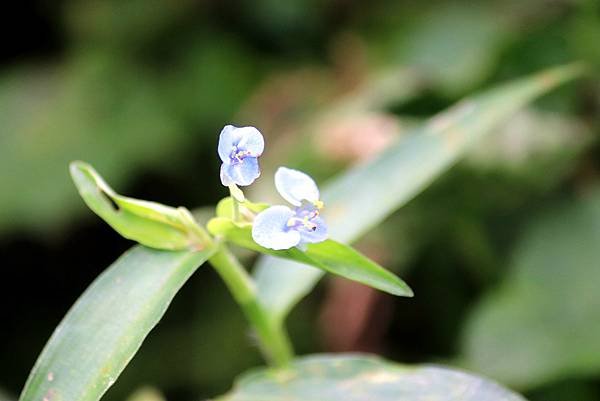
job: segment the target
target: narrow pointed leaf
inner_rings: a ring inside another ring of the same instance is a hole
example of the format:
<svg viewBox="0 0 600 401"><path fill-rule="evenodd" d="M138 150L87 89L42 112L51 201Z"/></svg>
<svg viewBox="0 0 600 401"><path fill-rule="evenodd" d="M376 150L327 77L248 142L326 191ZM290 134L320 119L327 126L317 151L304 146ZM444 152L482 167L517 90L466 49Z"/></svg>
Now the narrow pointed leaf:
<svg viewBox="0 0 600 401"><path fill-rule="evenodd" d="M405 136L369 163L357 166L328 183L322 190L322 197L326 206L325 215L332 237L345 242L354 241L420 192L464 155L471 145L526 104L564 82L579 76L583 67L577 63L548 70L465 99L449 109L435 116L426 124L412 133ZM274 318L282 320L289 311L304 295L308 293L323 275L322 271L290 262L267 257L260 260L255 275L263 304L270 308Z"/></svg>
<svg viewBox="0 0 600 401"><path fill-rule="evenodd" d="M127 252L96 279L77 301L54 332L38 359L21 394L20 401L97 401L114 382L137 351L150 330L158 323L176 293L196 269L213 254L212 248L197 252L187 251L176 252L156 250L137 245Z"/></svg>
<svg viewBox="0 0 600 401"><path fill-rule="evenodd" d="M365 355L316 355L297 359L288 371L277 371L270 369L261 369L245 374L237 382L233 390L217 401L367 401L525 401L525 399L489 380L464 372L439 366L407 366L388 362L376 357Z"/></svg>
<svg viewBox="0 0 600 401"><path fill-rule="evenodd" d="M412 296L413 294L407 284L395 275L347 245L329 239L320 243L308 244L305 251L294 247L288 250L274 250L265 248L257 244L252 238L252 226L248 224L235 224L232 220L224 218L215 218L208 222L208 229L213 235L222 237L240 246L266 254L302 263L364 284L398 296Z"/></svg>

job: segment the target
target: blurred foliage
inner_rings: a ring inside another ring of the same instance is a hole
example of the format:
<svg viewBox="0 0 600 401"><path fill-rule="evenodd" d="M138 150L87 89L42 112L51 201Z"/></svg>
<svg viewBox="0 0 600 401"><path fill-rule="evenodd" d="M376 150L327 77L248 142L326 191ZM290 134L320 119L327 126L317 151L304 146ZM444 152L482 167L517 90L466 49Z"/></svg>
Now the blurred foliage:
<svg viewBox="0 0 600 401"><path fill-rule="evenodd" d="M331 237L350 242L355 241L371 229L384 221L389 215L412 199L462 157L477 139L486 135L496 126L526 104L565 80L571 78L581 70L576 63L541 72L464 99L429 119L422 125L388 146L373 159L333 178L322 190L322 200L329 206L324 212ZM255 276L261 299L278 320L282 320L297 302L311 291L323 274L298 264L264 256L258 264ZM371 204L376 207L364 207ZM365 134L357 130L360 135Z"/></svg>
<svg viewBox="0 0 600 401"><path fill-rule="evenodd" d="M411 301L378 297L366 328L380 327L384 334L376 341L365 335L372 347L401 362L455 360L497 379L528 390L527 397L534 401L590 401L600 399L596 308L594 244L598 222L597 193L600 159L596 137L600 129L600 46L600 11L597 0L410 1L272 1L64 0L60 2L32 2L15 22L23 30L9 33L0 80L0 251L6 273L0 284L3 330L0 336L0 386L17 395L39 351L61 317L89 282L129 245L92 218L78 219L84 207L68 179L68 162L76 158L90 161L125 194L191 206L215 203L224 192L218 186L218 163L214 148L217 131L227 122L258 125L271 145L262 160L266 177L279 163L301 168L324 180L344 168L372 157L423 120L468 94L551 65L581 59L591 64L592 76L551 95L518 114L433 185L362 240L361 249L401 272L418 296ZM241 315L214 274L207 269L185 286L164 318L105 399L124 399L145 382L164 391L169 401L196 399L225 392L236 374L260 362ZM332 288L320 286L291 316L290 331L299 353L327 349L325 332L346 327L317 326L317 317ZM255 193L271 195L271 183L263 179ZM332 311L344 311L344 305L331 304Z"/></svg>
<svg viewBox="0 0 600 401"><path fill-rule="evenodd" d="M72 187L64 173L65 167L70 160L83 158L97 164L118 183L126 179L125 171L135 174L142 167L167 169L179 166L189 167L184 159L186 147L206 144L206 134L214 135L213 131L238 107L257 76L256 63L237 42L223 38L217 41L200 32L187 38L185 44L175 42L175 46L165 46L164 54L151 57L165 57L169 61L149 63L146 54L137 54L128 47L141 47L167 25L176 24L186 13L184 1L173 10L162 1L155 1L148 14L138 12L143 3L97 2L76 2L66 12L82 27L72 27L82 44L75 44L64 60L8 69L0 78L0 105L3 111L0 144L0 185L11 190L5 191L0 199L0 231L20 226L40 230L54 229L82 205L73 197Z"/></svg>
<svg viewBox="0 0 600 401"><path fill-rule="evenodd" d="M494 69L499 53L510 39L512 18L516 15L503 13L502 7L476 2L433 2L420 7L412 6L408 13L400 3L392 7L393 12L386 8L382 9L379 16L384 24L376 29L381 32L381 36L373 37L374 47L378 59L389 64L390 58L396 62L410 65L418 69L436 90L447 96L457 95L478 86Z"/></svg>
<svg viewBox="0 0 600 401"><path fill-rule="evenodd" d="M12 401L13 398L8 396L1 388L0 390L0 401Z"/></svg>
<svg viewBox="0 0 600 401"><path fill-rule="evenodd" d="M156 389L152 387L141 387L128 397L125 401L166 401L163 395Z"/></svg>
<svg viewBox="0 0 600 401"><path fill-rule="evenodd" d="M465 327L464 352L465 363L469 368L489 375L518 388L529 388L560 378L594 374L600 369L600 321L597 317L600 301L596 289L600 273L598 266L600 256L600 188L588 188L581 198L546 210L525 228L516 246L508 274L499 287L488 293L472 313Z"/></svg>

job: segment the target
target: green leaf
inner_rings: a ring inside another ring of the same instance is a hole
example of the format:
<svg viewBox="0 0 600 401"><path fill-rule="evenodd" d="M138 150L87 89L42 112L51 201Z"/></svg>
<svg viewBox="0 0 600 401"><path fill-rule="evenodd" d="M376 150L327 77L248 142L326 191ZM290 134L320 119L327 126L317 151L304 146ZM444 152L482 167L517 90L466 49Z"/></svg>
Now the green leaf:
<svg viewBox="0 0 600 401"><path fill-rule="evenodd" d="M526 78L509 83L464 100L434 117L426 124L412 133L405 136L369 163L357 166L328 183L321 193L325 203L324 216L328 223L332 237L344 242L354 241L424 189L435 179L455 163L478 140L526 104L560 84L582 74L581 64L572 64L547 70ZM255 275L262 303L269 308L275 319L282 319L297 302L314 287L322 275L321 271L293 263L272 258L263 258L259 262Z"/></svg>
<svg viewBox="0 0 600 401"><path fill-rule="evenodd" d="M526 228L514 252L509 274L500 287L486 295L473 311L464 332L462 357L464 365L520 388L531 388L550 381L581 376L585 377L600 372L600 330L598 286L600 280L600 188L596 188L581 199L551 208L535 218L531 225Z"/></svg>
<svg viewBox="0 0 600 401"><path fill-rule="evenodd" d="M70 164L70 172L81 196L89 207L119 233L124 237L153 248L171 250L196 249L207 245L201 229L195 222L189 211L183 207L177 208L169 207L158 203L130 198L119 195L113 190L91 166L83 162L77 161Z"/></svg>
<svg viewBox="0 0 600 401"><path fill-rule="evenodd" d="M213 254L213 250L177 252L154 250L139 245L127 252L96 279L77 301L54 332L38 359L21 394L20 401L94 401L99 399L114 382L137 351L150 330L157 324L177 292L195 270Z"/></svg>
<svg viewBox="0 0 600 401"><path fill-rule="evenodd" d="M288 371L261 369L243 375L230 393L222 397L218 401L367 401L525 401L522 397L503 388L494 382L460 371L439 366L408 366L391 363L376 357L364 355L317 355L297 359Z"/></svg>
<svg viewBox="0 0 600 401"><path fill-rule="evenodd" d="M428 78L436 88L448 95L464 92L477 86L496 68L498 55L506 42L510 40L511 28L507 19L498 18L498 9L471 3L460 3L450 2L424 7L425 11L414 16L408 21L412 28L407 31L396 29L395 49L389 50L400 53L402 64L414 67Z"/></svg>
<svg viewBox="0 0 600 401"><path fill-rule="evenodd" d="M266 254L298 262L319 268L324 271L350 279L398 296L413 296L412 291L404 281L347 245L329 239L320 243L308 244L306 250L301 250L295 247L288 250L273 250L262 247L255 242L252 237L252 225L247 223L237 224L227 218L214 218L209 221L208 229L211 234L222 237L240 246Z"/></svg>

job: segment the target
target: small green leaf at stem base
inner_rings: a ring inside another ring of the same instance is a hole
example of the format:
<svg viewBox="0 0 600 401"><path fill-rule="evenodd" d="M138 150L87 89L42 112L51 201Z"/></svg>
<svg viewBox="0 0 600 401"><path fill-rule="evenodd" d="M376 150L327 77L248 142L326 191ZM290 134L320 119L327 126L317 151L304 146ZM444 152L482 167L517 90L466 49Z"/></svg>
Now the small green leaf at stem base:
<svg viewBox="0 0 600 401"><path fill-rule="evenodd" d="M184 208L174 208L153 202L135 199L119 195L106 183L93 167L83 162L78 161L71 163L70 168L71 175L80 194L88 206L122 236L152 248L168 250L199 250L210 244L210 239L201 227L197 225L189 211Z"/></svg>

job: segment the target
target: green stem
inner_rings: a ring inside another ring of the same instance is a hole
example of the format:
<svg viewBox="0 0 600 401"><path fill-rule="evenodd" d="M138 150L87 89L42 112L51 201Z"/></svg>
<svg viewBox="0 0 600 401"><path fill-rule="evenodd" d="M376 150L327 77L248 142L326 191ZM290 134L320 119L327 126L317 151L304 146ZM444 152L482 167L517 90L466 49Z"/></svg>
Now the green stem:
<svg viewBox="0 0 600 401"><path fill-rule="evenodd" d="M254 283L244 268L237 259L228 249L225 245L221 244L218 252L212 256L209 260L226 284L235 299L240 305L244 313L256 331L261 350L269 363L277 367L284 367L289 363L293 356L290 342L282 326L269 317L262 304L258 300Z"/></svg>
<svg viewBox="0 0 600 401"><path fill-rule="evenodd" d="M240 220L240 210L239 203L237 199L233 198L233 218L234 222L239 222Z"/></svg>
<svg viewBox="0 0 600 401"><path fill-rule="evenodd" d="M235 184L231 184L228 188L229 188L230 194L233 201L233 220L236 222L240 221L240 203L244 201L245 197L242 190Z"/></svg>

